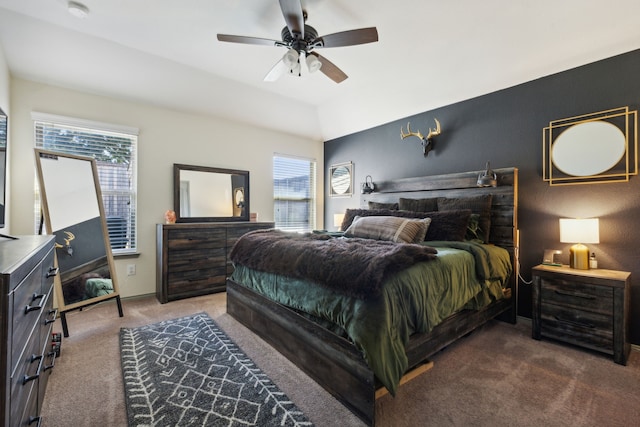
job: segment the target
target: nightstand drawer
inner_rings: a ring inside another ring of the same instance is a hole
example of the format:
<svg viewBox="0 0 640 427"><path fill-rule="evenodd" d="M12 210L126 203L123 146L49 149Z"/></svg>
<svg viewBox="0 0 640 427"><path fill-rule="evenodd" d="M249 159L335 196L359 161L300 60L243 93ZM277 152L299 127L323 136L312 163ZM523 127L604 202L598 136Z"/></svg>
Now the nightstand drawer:
<svg viewBox="0 0 640 427"><path fill-rule="evenodd" d="M541 285L542 299L547 304L554 304L566 307L606 314L610 316L613 308L613 289L610 287L597 286L588 284L556 279L550 280L542 278Z"/></svg>
<svg viewBox="0 0 640 427"><path fill-rule="evenodd" d="M587 311L566 308L552 304L546 304L541 307L541 334L547 337L556 339L601 351L609 354L613 354L613 317L609 315Z"/></svg>

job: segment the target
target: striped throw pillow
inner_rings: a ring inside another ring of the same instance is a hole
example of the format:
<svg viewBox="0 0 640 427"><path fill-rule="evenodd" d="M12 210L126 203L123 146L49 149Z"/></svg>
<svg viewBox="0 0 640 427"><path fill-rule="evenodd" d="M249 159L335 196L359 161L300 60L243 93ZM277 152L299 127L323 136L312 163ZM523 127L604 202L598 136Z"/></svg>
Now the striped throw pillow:
<svg viewBox="0 0 640 427"><path fill-rule="evenodd" d="M416 219L391 216L372 216L364 217L356 216L351 224L343 234L347 237L357 237L405 243L419 243L424 241L428 228L431 222L431 218Z"/></svg>

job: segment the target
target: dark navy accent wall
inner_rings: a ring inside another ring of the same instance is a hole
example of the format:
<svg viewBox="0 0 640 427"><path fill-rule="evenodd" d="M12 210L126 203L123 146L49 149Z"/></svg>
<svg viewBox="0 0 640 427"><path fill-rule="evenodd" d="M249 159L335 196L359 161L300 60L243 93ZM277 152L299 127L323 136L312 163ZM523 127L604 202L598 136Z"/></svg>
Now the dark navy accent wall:
<svg viewBox="0 0 640 427"><path fill-rule="evenodd" d="M347 208L359 206L360 184L370 174L373 181L484 169L487 160L496 168L515 166L519 169L519 219L521 274L519 301L519 314L531 318L531 288L525 281L531 281L531 268L541 262L544 248L563 250L560 260L567 264L569 245L559 242L558 217L600 217L600 244L590 246L598 259L600 268L630 271L632 275L631 298L631 343L640 345L640 176L633 176L628 183L594 184L550 187L542 178L542 130L550 121L625 106L637 111L640 104L640 49L631 52L482 96L422 113L360 132L325 142L325 170L332 164L350 161L354 162L355 194L348 198L329 198L327 173L325 185L325 224L332 230L333 215ZM414 137L401 140L399 129L410 121L412 130L420 130L425 136L429 127L435 127L434 117L442 123L442 134L435 138L435 148L425 159L418 139ZM428 94L413 93L406 96L428 96Z"/></svg>

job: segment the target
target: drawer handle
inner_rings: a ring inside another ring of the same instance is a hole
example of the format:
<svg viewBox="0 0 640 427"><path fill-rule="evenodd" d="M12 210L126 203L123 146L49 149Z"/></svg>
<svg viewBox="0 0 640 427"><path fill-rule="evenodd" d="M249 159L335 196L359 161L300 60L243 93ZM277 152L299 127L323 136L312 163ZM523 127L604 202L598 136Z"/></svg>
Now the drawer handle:
<svg viewBox="0 0 640 427"><path fill-rule="evenodd" d="M567 292L559 290L555 290L555 293L561 295L565 296L576 297L590 300L594 300L595 296L587 294L581 293L575 293Z"/></svg>
<svg viewBox="0 0 640 427"><path fill-rule="evenodd" d="M31 358L29 363L31 364L35 361L37 360L39 361L37 370L36 371L35 375L29 376L25 374L23 377L23 385L38 378L39 378L42 369L43 361L44 358L43 355L37 355L33 354L32 353Z"/></svg>
<svg viewBox="0 0 640 427"><path fill-rule="evenodd" d="M36 302L34 301L40 300L40 304L38 305L27 305L25 308L25 314L30 313L28 312L40 310L44 307L43 306L45 301L44 297L47 295L43 294L40 294L34 293L32 297L31 303Z"/></svg>
<svg viewBox="0 0 640 427"><path fill-rule="evenodd" d="M42 418L44 417L39 416L35 417L31 416L29 418L28 425L30 425L34 422L38 422L37 423L36 427L40 427L42 423Z"/></svg>
<svg viewBox="0 0 640 427"><path fill-rule="evenodd" d="M50 351L47 356L50 358L51 358L51 363L50 365L46 365L44 366L44 370L45 372L50 369L53 369L55 365L56 356L56 352L54 351Z"/></svg>
<svg viewBox="0 0 640 427"><path fill-rule="evenodd" d="M57 317L57 309L51 309L53 310L49 310L49 315L52 315L51 318L47 319L45 319L44 324L45 326L55 322L55 321Z"/></svg>
<svg viewBox="0 0 640 427"><path fill-rule="evenodd" d="M555 315L555 319L559 322L574 326L585 327L592 329L594 329L595 327L596 326L590 323L587 323L563 319Z"/></svg>
<svg viewBox="0 0 640 427"><path fill-rule="evenodd" d="M49 269L46 275L46 278L52 277L58 275L59 271L59 267L49 267Z"/></svg>

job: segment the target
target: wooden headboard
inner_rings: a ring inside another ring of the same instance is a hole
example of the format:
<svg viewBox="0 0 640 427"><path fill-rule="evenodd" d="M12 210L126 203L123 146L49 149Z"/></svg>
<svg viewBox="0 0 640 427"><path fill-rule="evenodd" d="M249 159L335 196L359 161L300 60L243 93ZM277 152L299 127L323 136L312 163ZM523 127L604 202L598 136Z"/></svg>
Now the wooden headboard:
<svg viewBox="0 0 640 427"><path fill-rule="evenodd" d="M516 258L518 242L517 208L518 204L518 168L513 167L492 170L497 174L498 187L477 187L478 175L485 171L476 171L409 178L375 182L375 193L361 195L361 208L367 209L369 201L390 203L397 202L400 197L417 199L421 198L444 197L452 198L488 194L492 194L491 224L489 242L508 250L510 254L515 273L510 281L510 285L513 294L517 293L517 281L518 267Z"/></svg>
<svg viewBox="0 0 640 427"><path fill-rule="evenodd" d="M421 198L444 197L452 198L488 194L493 194L492 201L490 243L512 250L517 244L517 202L518 172L517 168L493 169L497 175L498 187L477 187L478 175L484 171L476 171L391 180L379 182L375 182L375 192L370 194L362 194L360 207L366 209L369 201L380 202L397 202L400 197L417 199Z"/></svg>

